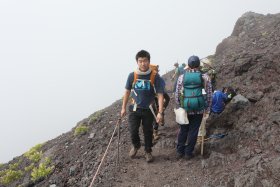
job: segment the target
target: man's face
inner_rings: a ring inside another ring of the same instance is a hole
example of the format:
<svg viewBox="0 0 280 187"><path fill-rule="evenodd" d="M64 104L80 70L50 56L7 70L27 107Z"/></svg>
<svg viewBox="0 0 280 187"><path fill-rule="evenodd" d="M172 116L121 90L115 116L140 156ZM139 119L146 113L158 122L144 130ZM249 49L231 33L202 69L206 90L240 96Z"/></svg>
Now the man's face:
<svg viewBox="0 0 280 187"><path fill-rule="evenodd" d="M137 60L137 64L140 71L145 72L149 69L149 66L150 62L147 57L139 57Z"/></svg>

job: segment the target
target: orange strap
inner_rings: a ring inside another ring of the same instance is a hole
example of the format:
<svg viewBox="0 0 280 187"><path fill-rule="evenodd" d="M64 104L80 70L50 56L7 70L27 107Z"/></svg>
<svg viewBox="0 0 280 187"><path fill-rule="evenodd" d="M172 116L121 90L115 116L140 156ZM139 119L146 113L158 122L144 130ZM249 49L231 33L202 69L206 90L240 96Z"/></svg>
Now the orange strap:
<svg viewBox="0 0 280 187"><path fill-rule="evenodd" d="M138 78L138 74L135 72L134 71L134 76L133 85L131 86L134 86Z"/></svg>
<svg viewBox="0 0 280 187"><path fill-rule="evenodd" d="M153 87L154 86L155 80L155 79L157 72L156 71L152 71L150 76L150 80Z"/></svg>

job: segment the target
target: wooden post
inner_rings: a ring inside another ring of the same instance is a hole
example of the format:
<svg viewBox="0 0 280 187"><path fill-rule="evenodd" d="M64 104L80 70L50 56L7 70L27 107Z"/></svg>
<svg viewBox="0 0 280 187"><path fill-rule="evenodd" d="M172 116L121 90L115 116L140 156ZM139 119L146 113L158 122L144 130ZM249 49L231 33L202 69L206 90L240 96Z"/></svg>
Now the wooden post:
<svg viewBox="0 0 280 187"><path fill-rule="evenodd" d="M201 155L203 156L204 142L204 136L200 137L202 138L201 143Z"/></svg>
<svg viewBox="0 0 280 187"><path fill-rule="evenodd" d="M202 132L200 132L201 138L201 154L203 157L204 145L204 140L206 133L206 126L205 128L206 124L206 121L209 116L210 115L205 115L207 116L204 116L201 123L201 127L200 131Z"/></svg>

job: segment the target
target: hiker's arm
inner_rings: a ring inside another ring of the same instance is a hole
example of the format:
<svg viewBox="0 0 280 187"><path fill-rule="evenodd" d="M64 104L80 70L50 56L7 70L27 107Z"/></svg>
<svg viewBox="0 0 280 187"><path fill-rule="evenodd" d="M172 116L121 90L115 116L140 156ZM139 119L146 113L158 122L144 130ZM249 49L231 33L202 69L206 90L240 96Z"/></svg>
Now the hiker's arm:
<svg viewBox="0 0 280 187"><path fill-rule="evenodd" d="M157 74L155 78L155 82L154 87L155 85L156 94L158 98L158 113L156 119L157 123L160 123L162 121L163 117L163 106L164 98L163 96L165 84L163 79L158 75L160 74Z"/></svg>
<svg viewBox="0 0 280 187"><path fill-rule="evenodd" d="M121 117L124 117L126 114L126 108L130 94L132 88L132 84L134 77L134 73L132 73L134 72L130 73L127 79L125 87L125 92L123 98L122 108L121 113Z"/></svg>
<svg viewBox="0 0 280 187"><path fill-rule="evenodd" d="M158 93L157 96L158 97L159 111L157 115L157 121L158 123L162 120L163 116L163 102L164 98L162 93Z"/></svg>
<svg viewBox="0 0 280 187"><path fill-rule="evenodd" d="M130 94L131 91L126 89L123 97L123 100L121 113L121 117L124 117L126 114L126 108Z"/></svg>
<svg viewBox="0 0 280 187"><path fill-rule="evenodd" d="M159 111L161 113L163 113L163 106L164 98L162 93L158 93L157 95L158 97Z"/></svg>
<svg viewBox="0 0 280 187"><path fill-rule="evenodd" d="M163 108L166 109L169 103L170 99L169 95L166 93L163 94L164 100Z"/></svg>

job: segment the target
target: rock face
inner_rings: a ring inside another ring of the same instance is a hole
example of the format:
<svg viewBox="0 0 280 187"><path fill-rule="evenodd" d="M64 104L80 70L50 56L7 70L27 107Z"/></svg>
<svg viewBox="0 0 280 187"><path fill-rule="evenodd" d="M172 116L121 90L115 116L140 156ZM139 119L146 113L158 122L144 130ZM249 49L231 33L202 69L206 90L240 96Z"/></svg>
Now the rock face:
<svg viewBox="0 0 280 187"><path fill-rule="evenodd" d="M279 172L276 172L278 165L276 160L280 158L278 147L280 141L276 138L280 136L279 121L279 116L280 102L279 103L280 80L280 14L272 15L264 15L248 12L238 19L231 36L223 40L223 42L217 46L216 53L213 58L215 66L218 72L217 84L220 88L227 85L237 88L240 95L236 96L221 115L216 119L209 120L209 128L212 133L216 127L226 129L229 135L223 143L216 148L212 145L209 147L213 147L221 152L235 154L237 159L233 165L228 165L221 175L228 175L228 169L233 176L233 182L231 186L280 186L278 178L280 178ZM212 185L219 185L215 181ZM231 136L237 137L231 140ZM226 149L220 149L220 147L226 147Z"/></svg>
<svg viewBox="0 0 280 187"><path fill-rule="evenodd" d="M127 118L122 118L120 130L120 140L119 145L115 135L107 156L95 181L95 186L203 186L207 187L218 186L235 187L252 186L275 187L280 185L280 138L280 14L264 15L248 12L238 19L231 35L225 39L217 46L216 53L211 58L212 64L218 72L217 79L217 88L229 85L239 90L238 94L219 116L211 116L207 122L207 135L216 134L223 134L224 138L209 139L204 143L204 157L199 156L201 147L196 146L195 158L189 161L181 160L176 160L175 143L178 127L175 121L173 110L175 105L172 97L170 104L165 113L166 125L159 128L161 138L155 142L153 153L156 161L148 165L144 159L144 153L141 148L135 160L130 160L127 154L130 148L130 141ZM0 176L14 164L19 163L16 169L24 171L23 176L5 186L83 186L88 187L100 163L118 119L122 101L117 101L110 106L78 122L77 127L87 127L81 134L75 135L76 126L69 132L45 143L41 150L43 155L51 158L50 165L55 167L50 174L33 182L30 176L31 171L23 169L30 165L30 160L22 156L15 158L8 163L0 166ZM171 72L163 76L166 81L168 88L172 88L170 78ZM120 167L116 166L118 144L120 147Z"/></svg>

